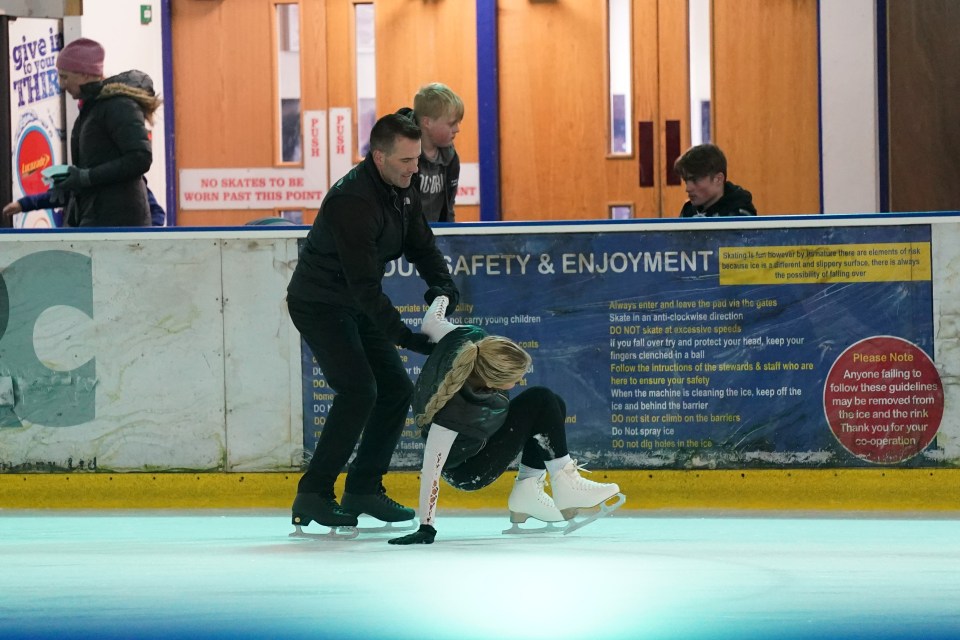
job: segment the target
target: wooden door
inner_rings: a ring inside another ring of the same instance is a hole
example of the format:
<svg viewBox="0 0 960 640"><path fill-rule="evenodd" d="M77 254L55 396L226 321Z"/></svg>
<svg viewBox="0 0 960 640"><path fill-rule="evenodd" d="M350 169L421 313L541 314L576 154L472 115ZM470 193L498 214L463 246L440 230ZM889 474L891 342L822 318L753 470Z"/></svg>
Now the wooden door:
<svg viewBox="0 0 960 640"><path fill-rule="evenodd" d="M464 101L465 115L454 143L462 164L477 164L479 154L478 133L476 9L474 1L414 2L407 0L375 0L377 88L377 112L382 115L406 106L412 107L413 97L421 86L433 82L440 82L450 87ZM456 204L456 220L460 222L478 221L479 205L463 205Z"/></svg>
<svg viewBox="0 0 960 640"><path fill-rule="evenodd" d="M953 0L909 0L887 3L888 62L889 210L906 212L960 209L960 158L956 152L960 131L955 106L960 100L960 77L955 68L960 48L956 28L960 21L960 5Z"/></svg>
<svg viewBox="0 0 960 640"><path fill-rule="evenodd" d="M714 0L712 13L713 43L714 140L724 151L728 161L728 179L752 192L759 214L811 214L820 212L819 86L817 27L818 0Z"/></svg>
<svg viewBox="0 0 960 640"><path fill-rule="evenodd" d="M377 117L411 104L418 87L436 81L447 84L464 99L466 115L456 142L462 163L478 162L477 125L475 9L472 2L411 3L407 0L236 0L228 2L198 2L194 0L172 0L172 23L177 165L178 169L270 167L282 166L276 146L277 95L275 87L276 44L274 15L276 4L293 3L300 7L301 111L351 108L352 160L360 160L357 148L357 73L355 32L357 5L373 4L375 25L376 113ZM179 211L179 225L237 225L256 218L277 215L275 210L225 210ZM457 206L457 220L478 220L478 206ZM303 211L303 222L311 223L316 214L316 209ZM330 175L331 184L340 176Z"/></svg>
<svg viewBox="0 0 960 640"><path fill-rule="evenodd" d="M653 133L653 185L648 176L640 186L642 197L638 197L637 217L677 217L687 197L684 185L673 169L674 162L690 145L690 71L688 37L688 3L671 0L644 0L648 7L646 11L634 17L635 49L644 52L644 57L636 56L637 80L638 93L635 100L638 106L638 131L652 121ZM638 166L649 151L643 147L651 142L638 136ZM641 27L649 22L656 26L656 34L642 33ZM647 16L656 15L655 22ZM640 3L634 3L634 11Z"/></svg>
<svg viewBox="0 0 960 640"><path fill-rule="evenodd" d="M299 6L300 112L328 110L332 106L354 107L351 0L300 1L294 0L234 0L230 2L198 2L194 0L171 0L171 20L175 113L176 166L178 170L218 168L271 168L292 166L281 160L278 138L279 108L277 70L277 4L293 4ZM275 209L225 208L221 210L178 210L178 226L215 225L240 225L257 218L278 215ZM317 213L315 208L303 210L303 223L310 224Z"/></svg>
<svg viewBox="0 0 960 640"><path fill-rule="evenodd" d="M628 154L611 154L609 131L606 0L562 0L537 4L526 0L501 0L499 6L501 170L502 214L504 220L541 219L607 219L611 205L630 205L636 218L676 215L685 199L682 183L668 184L673 157L689 145L689 90L686 30L686 3L673 0L635 0L632 4L632 107L633 147Z"/></svg>
<svg viewBox="0 0 960 640"><path fill-rule="evenodd" d="M272 167L278 164L275 140L276 98L272 80L275 76L274 2L270 0L247 0L236 2L197 2L193 0L172 0L171 7L175 115L176 165L177 169ZM225 209L221 210L177 210L177 224L181 226L208 225L240 225L249 220L274 214L273 210ZM303 42L311 41L317 24L322 25L322 11L315 11L315 3L305 3ZM304 63L314 68L325 61L321 50L304 51ZM316 83L307 82L303 89L312 93ZM309 99L322 101L324 96L311 95Z"/></svg>

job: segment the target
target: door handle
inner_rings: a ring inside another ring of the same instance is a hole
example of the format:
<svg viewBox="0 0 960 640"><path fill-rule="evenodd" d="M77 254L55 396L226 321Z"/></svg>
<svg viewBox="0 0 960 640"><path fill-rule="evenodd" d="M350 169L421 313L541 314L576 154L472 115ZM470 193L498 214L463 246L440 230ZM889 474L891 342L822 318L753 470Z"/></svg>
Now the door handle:
<svg viewBox="0 0 960 640"><path fill-rule="evenodd" d="M638 142L639 182L639 187L653 187L655 182L654 155L654 123L651 121L639 121Z"/></svg>
<svg viewBox="0 0 960 640"><path fill-rule="evenodd" d="M681 184L681 179L674 169L674 165L676 161L680 156L680 150L681 132L679 120L665 120L665 160L666 182L667 186L676 186Z"/></svg>

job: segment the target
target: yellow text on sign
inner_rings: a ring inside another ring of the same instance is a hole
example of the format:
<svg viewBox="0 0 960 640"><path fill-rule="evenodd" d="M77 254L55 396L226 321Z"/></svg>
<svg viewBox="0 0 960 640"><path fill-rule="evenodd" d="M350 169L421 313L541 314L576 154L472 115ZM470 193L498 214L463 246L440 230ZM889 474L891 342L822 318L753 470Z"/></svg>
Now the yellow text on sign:
<svg viewBox="0 0 960 640"><path fill-rule="evenodd" d="M721 285L841 283L913 281L931 280L930 242L911 243L812 245L740 247L720 247L719 252L719 280Z"/></svg>

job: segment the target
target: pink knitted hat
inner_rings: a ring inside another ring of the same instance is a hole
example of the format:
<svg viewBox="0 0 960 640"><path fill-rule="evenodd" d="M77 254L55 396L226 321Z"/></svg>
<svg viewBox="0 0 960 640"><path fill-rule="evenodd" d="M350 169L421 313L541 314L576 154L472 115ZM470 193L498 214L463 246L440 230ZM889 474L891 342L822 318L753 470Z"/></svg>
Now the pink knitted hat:
<svg viewBox="0 0 960 640"><path fill-rule="evenodd" d="M104 48L96 41L86 38L80 38L69 43L60 51L56 64L57 70L79 73L94 76L103 76Z"/></svg>

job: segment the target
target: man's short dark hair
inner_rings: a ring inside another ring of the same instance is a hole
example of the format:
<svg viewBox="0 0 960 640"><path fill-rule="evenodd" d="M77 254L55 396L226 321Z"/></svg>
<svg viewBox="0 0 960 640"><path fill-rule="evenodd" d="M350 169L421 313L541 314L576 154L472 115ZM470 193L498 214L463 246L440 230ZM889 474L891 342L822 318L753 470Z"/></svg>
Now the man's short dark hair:
<svg viewBox="0 0 960 640"><path fill-rule="evenodd" d="M417 124L412 118L394 113L381 117L373 126L370 136L370 149L388 154L392 152L397 137L402 137L412 140L421 140L421 130Z"/></svg>
<svg viewBox="0 0 960 640"><path fill-rule="evenodd" d="M725 156L718 146L707 143L691 147L675 161L674 169L681 178L686 181L696 180L701 178L723 172L725 179L727 176L727 164Z"/></svg>

